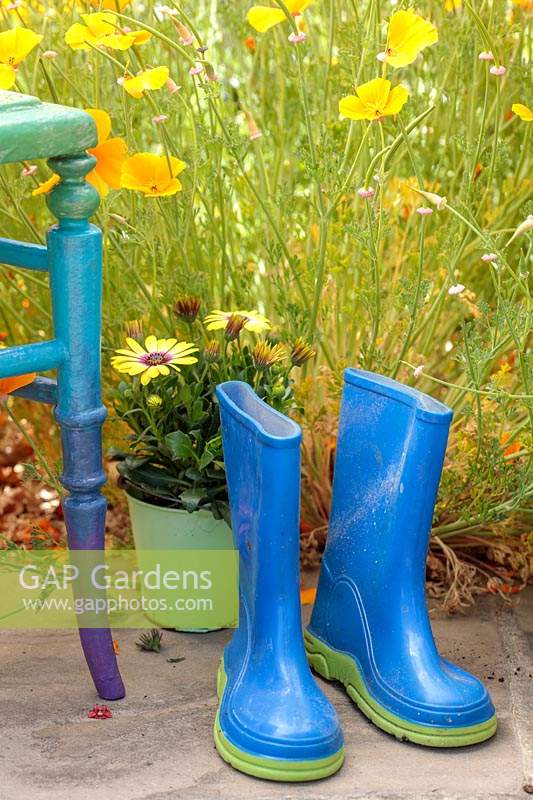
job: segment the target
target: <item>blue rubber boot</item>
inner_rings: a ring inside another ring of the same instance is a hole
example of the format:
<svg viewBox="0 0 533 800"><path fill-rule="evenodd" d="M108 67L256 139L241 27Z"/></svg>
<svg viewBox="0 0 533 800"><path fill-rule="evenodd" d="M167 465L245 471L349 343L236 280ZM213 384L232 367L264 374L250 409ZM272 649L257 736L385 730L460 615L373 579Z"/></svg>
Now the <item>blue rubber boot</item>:
<svg viewBox="0 0 533 800"><path fill-rule="evenodd" d="M443 463L452 412L447 406L416 390L379 375L349 368L345 375L336 458L329 534L323 559L317 597L305 639L308 658L314 670L326 678L340 681L360 710L378 726L398 738L430 746L456 747L484 741L496 732L495 710L486 689L477 678L441 658L435 646L425 600L425 565L433 511Z"/></svg>
<svg viewBox="0 0 533 800"><path fill-rule="evenodd" d="M299 504L301 432L299 426L264 403L246 383L233 381L216 387L221 415L225 466L229 492L233 533L240 558L240 601L239 626L225 650L218 676L219 707L214 730L216 748L223 759L240 771L262 778L284 781L307 781L325 777L339 770L344 758L343 738L336 712L315 683L307 663L301 626L299 587Z"/></svg>

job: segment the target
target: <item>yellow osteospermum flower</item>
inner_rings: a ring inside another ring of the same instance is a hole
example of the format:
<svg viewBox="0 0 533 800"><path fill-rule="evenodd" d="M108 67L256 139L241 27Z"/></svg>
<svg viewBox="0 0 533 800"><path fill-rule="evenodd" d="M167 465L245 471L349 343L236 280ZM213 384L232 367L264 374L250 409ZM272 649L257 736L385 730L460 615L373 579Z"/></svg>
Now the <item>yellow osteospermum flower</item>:
<svg viewBox="0 0 533 800"><path fill-rule="evenodd" d="M287 19L284 11L280 8L276 8L265 6L254 6L248 11L247 18L250 25L256 30L260 32L264 32ZM295 17L299 16L314 0L285 0L285 4L289 12Z"/></svg>
<svg viewBox="0 0 533 800"><path fill-rule="evenodd" d="M413 62L422 50L438 41L438 33L435 26L418 15L411 11L398 11L393 14L389 22L387 42L387 49L381 58L393 67L403 67Z"/></svg>
<svg viewBox="0 0 533 800"><path fill-rule="evenodd" d="M0 89L10 89L14 85L16 78L16 70L21 61L42 41L43 36L23 27L18 27L0 33Z"/></svg>
<svg viewBox="0 0 533 800"><path fill-rule="evenodd" d="M78 23L73 24L67 31L65 35L65 41L73 50L88 50L92 47L104 47L119 50L126 50L135 44L142 44L151 38L151 33L144 31L132 31L125 33L118 26L116 16L108 11L81 15L84 24Z"/></svg>
<svg viewBox="0 0 533 800"><path fill-rule="evenodd" d="M169 77L169 69L165 66L144 70L134 77L126 78L123 83L124 90L133 97L137 99L141 98L144 91L151 90L158 90L164 86Z"/></svg>
<svg viewBox="0 0 533 800"><path fill-rule="evenodd" d="M239 317L245 320L242 327L252 332L259 333L270 329L271 325L268 319L263 315L256 311L231 311L227 312L219 310L213 310L204 320L208 330L220 330L225 328L229 320L233 317Z"/></svg>
<svg viewBox="0 0 533 800"><path fill-rule="evenodd" d="M512 105L512 112L521 118L524 121L528 122L533 121L533 111L523 104L518 103Z"/></svg>
<svg viewBox="0 0 533 800"><path fill-rule="evenodd" d="M32 196L36 196L44 194L48 194L52 189L60 183L61 179L58 174L54 173L49 179L42 183L35 189L32 192Z"/></svg>
<svg viewBox="0 0 533 800"><path fill-rule="evenodd" d="M379 120L383 117L398 114L408 98L408 90L403 86L398 86L391 89L391 82L382 78L377 78L355 88L356 95L348 96L339 101L339 110L342 115L348 118L358 120Z"/></svg>
<svg viewBox="0 0 533 800"><path fill-rule="evenodd" d="M86 180L94 186L102 197L106 197L110 188L117 189L121 187L121 172L127 153L127 144L121 137L109 138L111 130L111 121L107 112L99 109L86 109L87 113L92 117L96 124L98 136L98 143L96 147L88 150L89 154L93 155L97 161L95 168L87 175Z"/></svg>
<svg viewBox="0 0 533 800"><path fill-rule="evenodd" d="M171 157L167 160L166 156L159 156L149 153L139 153L127 159L124 163L121 178L121 185L125 188L141 192L145 195L154 197L172 195L182 190L182 184L176 176L186 168L186 164L177 158Z"/></svg>
<svg viewBox="0 0 533 800"><path fill-rule="evenodd" d="M145 386L153 379L161 375L166 376L170 375L170 367L180 373L179 365L188 365L196 363L198 359L191 355L199 350L194 344L186 342L179 342L175 339L157 339L153 334L145 339L145 347L135 340L129 337L125 340L131 350L121 349L115 350L116 354L111 360L111 364L117 371L134 376L141 375L141 384Z"/></svg>

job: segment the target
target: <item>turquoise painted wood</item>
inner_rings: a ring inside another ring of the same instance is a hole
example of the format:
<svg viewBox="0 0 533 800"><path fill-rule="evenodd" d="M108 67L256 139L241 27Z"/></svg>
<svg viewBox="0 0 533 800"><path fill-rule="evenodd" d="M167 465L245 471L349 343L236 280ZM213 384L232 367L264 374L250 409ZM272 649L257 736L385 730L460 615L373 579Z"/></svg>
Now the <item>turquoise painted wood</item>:
<svg viewBox="0 0 533 800"><path fill-rule="evenodd" d="M92 118L81 110L41 102L35 97L27 96L12 92L0 91L0 163L6 163L79 154L97 144L96 126Z"/></svg>
<svg viewBox="0 0 533 800"><path fill-rule="evenodd" d="M59 222L48 230L46 247L0 239L0 263L49 272L55 336L49 341L11 347L0 352L0 377L57 369L57 381L41 377L14 394L54 405L56 421L60 425L64 466L60 481L69 493L62 502L70 550L103 549L106 502L100 491L106 480L102 465L101 427L107 413L101 399L100 344L101 326L102 240L100 230L88 221L98 207L98 193L84 178L94 166L96 160L83 151L97 143L93 119L83 111L42 103L35 98L0 91L0 163L48 158L51 169L61 177L61 181L47 197L48 206ZM124 696L124 688L118 669L109 628L79 630L85 656L98 693L105 699L117 699Z"/></svg>

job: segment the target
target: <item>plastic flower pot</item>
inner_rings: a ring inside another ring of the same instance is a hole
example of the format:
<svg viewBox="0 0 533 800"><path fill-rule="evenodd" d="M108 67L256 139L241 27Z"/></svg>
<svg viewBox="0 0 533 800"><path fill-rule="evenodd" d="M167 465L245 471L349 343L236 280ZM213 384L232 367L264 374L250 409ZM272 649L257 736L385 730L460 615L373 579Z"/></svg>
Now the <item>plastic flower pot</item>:
<svg viewBox="0 0 533 800"><path fill-rule="evenodd" d="M215 519L209 510L199 510L191 513L184 510L162 507L142 501L126 493L137 556L138 565L141 571L148 561L148 551L175 551L174 569L180 569L180 551L201 550L210 551L234 549L232 530L223 519ZM169 623L169 611L159 617L157 612L150 612L146 615L157 626L182 631L202 633L236 626L236 619L228 617L228 612L221 611L217 617L216 610L211 617L213 623L208 627L189 623L192 616L188 616L189 624L185 628L179 612L175 612L175 622ZM217 576L217 581L224 581L228 595L237 598L238 588L233 575L225 572L223 563L221 567L223 574ZM239 608L235 600L235 608Z"/></svg>

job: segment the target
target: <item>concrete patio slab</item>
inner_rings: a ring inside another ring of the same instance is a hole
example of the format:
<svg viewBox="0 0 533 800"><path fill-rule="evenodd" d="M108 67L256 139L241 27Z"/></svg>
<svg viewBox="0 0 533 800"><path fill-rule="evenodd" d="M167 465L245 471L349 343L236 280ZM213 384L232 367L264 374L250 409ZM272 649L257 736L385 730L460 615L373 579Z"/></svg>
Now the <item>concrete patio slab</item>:
<svg viewBox="0 0 533 800"><path fill-rule="evenodd" d="M527 797L528 784L533 793L532 756L533 729L531 640L533 621L533 592L528 592L514 609L495 599L486 600L463 616L434 615L434 629L442 654L480 676L490 687L499 717L499 729L495 739L480 746L456 750L433 750L401 743L370 725L338 687L320 682L340 713L346 740L346 763L338 775L316 784L278 785L240 775L223 763L214 749L211 731L216 710L215 675L222 648L232 632L224 631L200 635L165 632L161 654L141 652L135 645L137 631L117 631L120 665L128 690L127 699L110 704L114 717L104 721L87 719L87 712L97 700L83 660L75 631L0 631L1 716L0 800L146 800L277 799L286 798L313 800L344 798L379 800L507 800ZM184 655L181 663L170 663L167 659Z"/></svg>

